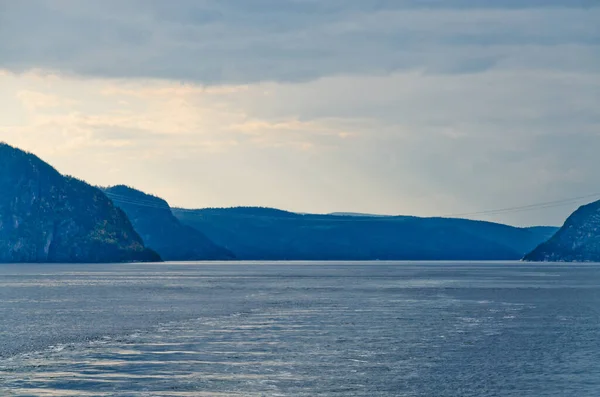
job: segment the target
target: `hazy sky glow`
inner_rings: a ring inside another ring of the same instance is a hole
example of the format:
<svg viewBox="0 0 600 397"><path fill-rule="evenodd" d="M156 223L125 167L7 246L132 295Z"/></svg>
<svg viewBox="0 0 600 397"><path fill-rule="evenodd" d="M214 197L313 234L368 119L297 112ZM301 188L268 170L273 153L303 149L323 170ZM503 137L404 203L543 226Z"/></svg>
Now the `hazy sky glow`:
<svg viewBox="0 0 600 397"><path fill-rule="evenodd" d="M308 212L348 211L424 215L442 215L516 206L600 192L600 3L596 0L379 0L190 0L66 1L0 0L0 140L34 152L64 172L102 186L123 183L163 196L173 205L192 207L246 205L261 205ZM561 224L573 205L485 218L519 225Z"/></svg>

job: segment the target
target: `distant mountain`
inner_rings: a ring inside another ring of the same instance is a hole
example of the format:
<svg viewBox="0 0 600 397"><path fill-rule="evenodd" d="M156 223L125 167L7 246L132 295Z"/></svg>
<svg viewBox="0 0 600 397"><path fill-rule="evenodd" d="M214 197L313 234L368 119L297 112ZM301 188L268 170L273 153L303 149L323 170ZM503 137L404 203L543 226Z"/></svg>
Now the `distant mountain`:
<svg viewBox="0 0 600 397"><path fill-rule="evenodd" d="M112 262L135 261L159 261L160 257L155 252L144 247L143 241L133 228L126 215L107 198L102 191L74 178L63 176L52 167L35 156L5 144L0 144L0 262L8 263L25 262Z"/></svg>
<svg viewBox="0 0 600 397"><path fill-rule="evenodd" d="M600 201L598 201L581 207L577 210L568 218L563 226L547 241L541 244L523 258L527 261L533 261L582 262L587 261L600 262Z"/></svg>
<svg viewBox="0 0 600 397"><path fill-rule="evenodd" d="M298 214L269 208L238 207L222 209L216 208L193 210L173 209L173 214L184 223L203 232L214 242L231 250L239 259L252 260L478 260L516 260L555 232L558 228L517 228L499 224L461 219L425 218L398 216L359 216Z"/></svg>
<svg viewBox="0 0 600 397"><path fill-rule="evenodd" d="M346 216L365 217L390 217L390 215L386 215L370 214L365 213L345 212L332 212L334 213L330 213L327 215L340 216Z"/></svg>
<svg viewBox="0 0 600 397"><path fill-rule="evenodd" d="M135 229L140 235L146 245L159 253L164 260L176 261L193 260L226 260L233 259L234 255L228 250L215 244L201 232L189 226L183 225L172 213L168 203L159 197L153 196L126 186L119 185L105 189L107 196L128 215Z"/></svg>

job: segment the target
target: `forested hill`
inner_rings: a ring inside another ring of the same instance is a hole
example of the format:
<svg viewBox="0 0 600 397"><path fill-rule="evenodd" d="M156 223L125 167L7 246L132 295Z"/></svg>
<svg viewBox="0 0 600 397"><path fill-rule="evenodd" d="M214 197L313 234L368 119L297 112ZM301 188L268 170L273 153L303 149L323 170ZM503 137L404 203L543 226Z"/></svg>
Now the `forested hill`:
<svg viewBox="0 0 600 397"><path fill-rule="evenodd" d="M189 226L183 225L172 213L168 203L163 199L123 185L118 185L104 190L108 197L128 215L136 230L141 236L145 244L159 253L164 260L178 261L191 260L226 260L233 259L234 255L228 250L215 244L201 232Z"/></svg>
<svg viewBox="0 0 600 397"><path fill-rule="evenodd" d="M216 243L230 249L239 259L258 260L474 260L518 260L540 243L548 239L558 229L553 227L519 228L495 223L458 219L436 218L423 218L407 216L329 215L300 214L269 208L246 207L231 208L214 208L195 210L173 209L173 214L184 223L201 231Z"/></svg>
<svg viewBox="0 0 600 397"><path fill-rule="evenodd" d="M143 241L133 228L126 215L109 200L102 191L82 181L62 175L49 165L34 155L1 143L0 148L0 262L112 262L135 261L159 261L160 257L155 252L144 247Z"/></svg>
<svg viewBox="0 0 600 397"><path fill-rule="evenodd" d="M161 259L176 260L246 259L257 260L517 260L551 237L550 241L525 257L530 260L599 260L599 202L583 207L574 214L553 238L557 228L546 227L518 228L495 223L458 219L340 213L327 215L301 214L269 208L246 207L191 210L173 209L162 199L122 185L101 190L75 178L64 176L35 156L5 144L0 144L0 262L98 262L157 261Z"/></svg>

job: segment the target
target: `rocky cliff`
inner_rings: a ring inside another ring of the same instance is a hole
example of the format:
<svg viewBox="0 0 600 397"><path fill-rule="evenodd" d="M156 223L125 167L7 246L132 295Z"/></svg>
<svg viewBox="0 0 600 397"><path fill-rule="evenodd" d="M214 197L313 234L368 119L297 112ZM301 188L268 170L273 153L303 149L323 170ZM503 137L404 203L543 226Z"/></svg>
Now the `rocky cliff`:
<svg viewBox="0 0 600 397"><path fill-rule="evenodd" d="M590 261L596 262L600 261L600 201L598 201L581 207L570 216L556 234L547 241L541 244L530 253L525 256L524 260L529 261L583 262Z"/></svg>

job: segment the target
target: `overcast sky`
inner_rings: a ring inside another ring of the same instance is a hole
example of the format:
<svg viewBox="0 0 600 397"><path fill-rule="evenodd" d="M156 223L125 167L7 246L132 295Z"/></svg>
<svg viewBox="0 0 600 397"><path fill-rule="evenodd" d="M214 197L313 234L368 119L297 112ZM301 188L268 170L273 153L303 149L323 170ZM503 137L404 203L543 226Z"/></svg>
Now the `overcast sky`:
<svg viewBox="0 0 600 397"><path fill-rule="evenodd" d="M0 139L37 154L63 172L97 185L127 184L165 198L171 205L189 207L259 205L306 212L347 211L431 216L467 213L538 203L600 193L600 0L101 0L0 0ZM578 203L563 206L509 213L481 218L518 225L561 224Z"/></svg>

